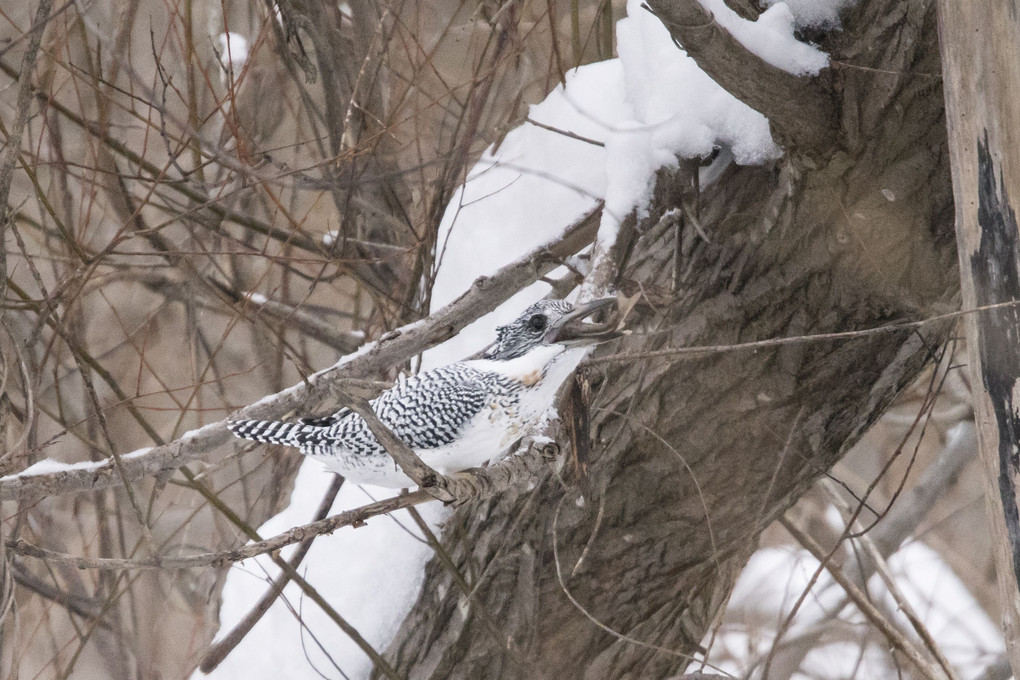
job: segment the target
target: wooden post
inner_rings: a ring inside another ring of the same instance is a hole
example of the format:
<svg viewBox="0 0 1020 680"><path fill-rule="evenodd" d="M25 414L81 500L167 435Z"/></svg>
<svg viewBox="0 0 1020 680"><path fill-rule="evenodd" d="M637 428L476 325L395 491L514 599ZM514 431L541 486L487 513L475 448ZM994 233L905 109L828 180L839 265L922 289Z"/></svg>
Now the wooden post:
<svg viewBox="0 0 1020 680"><path fill-rule="evenodd" d="M956 216L963 309L973 309L1020 300L1020 233L1013 201L1020 200L1020 10L1015 3L998 0L938 0L939 27ZM1005 640L1014 674L1020 677L1020 519L1017 502L1017 482L1020 477L1020 326L1020 307L1010 305L968 315L965 321L980 452L986 477L986 492L1002 603Z"/></svg>

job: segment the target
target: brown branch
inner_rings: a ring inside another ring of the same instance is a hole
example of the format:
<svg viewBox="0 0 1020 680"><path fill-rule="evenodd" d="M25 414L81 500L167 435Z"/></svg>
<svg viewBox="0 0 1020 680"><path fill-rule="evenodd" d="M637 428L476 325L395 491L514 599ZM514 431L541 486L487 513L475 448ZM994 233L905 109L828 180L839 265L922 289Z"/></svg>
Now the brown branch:
<svg viewBox="0 0 1020 680"><path fill-rule="evenodd" d="M423 489L372 503L315 522L291 529L271 538L250 543L237 549L186 556L155 557L146 559L108 558L94 558L72 555L42 548L20 539L8 541L5 547L17 554L84 569L179 569L210 566L219 567L260 555L274 552L289 545L348 526L359 527L371 518L434 500L433 495ZM557 455L558 449L553 443L539 447L533 444L523 452L506 458L491 466L463 471L446 477L451 483L451 488L463 495L457 496L458 500L483 498L500 493L534 478L547 467L549 460Z"/></svg>
<svg viewBox="0 0 1020 680"><path fill-rule="evenodd" d="M268 590L259 601L226 636L210 646L203 657L199 667L203 673L209 674L219 665L262 618L281 594L291 579L288 574L283 573L276 577ZM325 519L345 480L342 476L337 476L323 498L315 515L315 522ZM303 540L288 561L291 567L295 569L299 566L310 549L317 534Z"/></svg>
<svg viewBox="0 0 1020 680"><path fill-rule="evenodd" d="M648 0L647 7L666 27L674 39L707 75L735 97L767 117L781 144L792 142L801 151L820 152L833 146L837 133L835 104L828 87L820 77L800 77L771 65L752 53L716 21L713 15L696 0Z"/></svg>
<svg viewBox="0 0 1020 680"><path fill-rule="evenodd" d="M911 660L924 677L934 680L943 680L945 676L940 668L931 663L911 641L893 623L889 621L871 601L870 596L862 590L846 576L841 568L828 558L827 551L809 535L785 517L780 517L780 523L802 546L824 565L834 580L844 591L854 603L862 614L880 631L892 647L901 651Z"/></svg>
<svg viewBox="0 0 1020 680"><path fill-rule="evenodd" d="M36 13L28 46L23 56L20 70L11 76L18 79L16 114L15 122L7 132L6 150L0 170L0 303L6 297L7 281L7 258L5 234L11 215L9 200L15 166L20 154L22 133L28 117L32 93L31 81L33 68L41 42L43 30L47 22L51 7L52 0L41 0ZM0 316L4 312L0 308Z"/></svg>
<svg viewBox="0 0 1020 680"><path fill-rule="evenodd" d="M103 628L109 628L109 624L102 620L103 610L103 604L95 599L62 590L41 580L30 573L18 562L11 561L12 567L11 571L15 582L19 585L50 601L62 606L70 612L87 620L95 621L97 625Z"/></svg>
<svg viewBox="0 0 1020 680"><path fill-rule="evenodd" d="M453 502L456 498L448 489L449 483L446 477L429 466L404 442L400 439L385 425L381 422L366 399L353 395L343 395L341 402L363 418L369 429L390 455L403 473L409 477L421 488L437 499L447 503Z"/></svg>
<svg viewBox="0 0 1020 680"><path fill-rule="evenodd" d="M489 495L512 485L517 479L533 476L535 469L522 457L512 455L494 466L474 469L448 475L443 475L426 464L377 417L366 399L345 394L342 401L365 420L370 430L392 457L401 470L423 490L444 503L459 503ZM549 443L542 447L542 455L549 460L559 453L556 443Z"/></svg>
<svg viewBox="0 0 1020 680"><path fill-rule="evenodd" d="M875 335L919 330L924 327L937 325L956 319L979 313L1009 308L1020 307L1020 301L1013 300L971 309L965 309L931 316L915 321L893 323L866 329L771 338L761 340L719 345L705 345L669 348L644 352L625 352L586 359L581 366L615 363L629 363L639 359L647 359L688 356L693 357L705 355L727 353L746 350L755 350L784 345L796 345L809 343L856 339Z"/></svg>
<svg viewBox="0 0 1020 680"><path fill-rule="evenodd" d="M598 225L601 208L599 204L567 229L559 240L536 249L517 261L500 269L491 277L481 277L459 298L429 317L427 321L410 324L387 334L355 356L346 357L335 365L309 377L306 381L268 397L236 413L237 418L275 418L295 409L305 409L330 395L335 387L346 379L373 376L417 353L451 338L470 322L491 311L518 291L553 270L562 259L577 252L592 240ZM147 477L166 475L233 439L223 420L197 429L170 443L122 455L123 476L119 476L111 459L39 475L11 475L0 479L0 500L21 499L108 488Z"/></svg>

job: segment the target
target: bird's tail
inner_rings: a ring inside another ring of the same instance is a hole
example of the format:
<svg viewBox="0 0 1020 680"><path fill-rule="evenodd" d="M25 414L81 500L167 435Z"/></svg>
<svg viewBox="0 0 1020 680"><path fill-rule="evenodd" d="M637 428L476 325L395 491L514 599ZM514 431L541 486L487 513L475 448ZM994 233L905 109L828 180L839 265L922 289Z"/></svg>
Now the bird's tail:
<svg viewBox="0 0 1020 680"><path fill-rule="evenodd" d="M228 422L228 428L237 437L258 442L294 446L300 446L308 442L310 430L318 429L303 423L288 423L276 421L240 420Z"/></svg>

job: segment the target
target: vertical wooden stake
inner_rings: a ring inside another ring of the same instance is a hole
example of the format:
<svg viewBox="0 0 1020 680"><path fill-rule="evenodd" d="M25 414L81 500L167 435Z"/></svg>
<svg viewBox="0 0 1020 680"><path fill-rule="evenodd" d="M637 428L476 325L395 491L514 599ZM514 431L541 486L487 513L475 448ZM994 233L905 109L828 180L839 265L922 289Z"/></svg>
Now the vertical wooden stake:
<svg viewBox="0 0 1020 680"><path fill-rule="evenodd" d="M1020 300L1020 231L1013 202L1020 200L1020 8L1014 0L938 0L939 27L955 206L963 308L972 309ZM968 315L965 321L980 452L986 477L986 491L1003 611L1003 627L1013 673L1020 677L1020 519L1017 502L1017 483L1020 472L1020 307L1009 306Z"/></svg>

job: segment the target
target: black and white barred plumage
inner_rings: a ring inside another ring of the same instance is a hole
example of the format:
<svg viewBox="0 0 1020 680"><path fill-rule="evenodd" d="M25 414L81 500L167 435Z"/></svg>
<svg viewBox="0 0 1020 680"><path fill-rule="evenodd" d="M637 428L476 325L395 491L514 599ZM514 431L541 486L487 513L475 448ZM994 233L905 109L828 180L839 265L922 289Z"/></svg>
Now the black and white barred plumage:
<svg viewBox="0 0 1020 680"><path fill-rule="evenodd" d="M370 402L379 419L431 466L444 474L476 466L502 455L510 446L544 418L560 385L572 372L584 354L584 349L563 344L566 324L583 318L608 301L599 301L579 310L564 301L540 301L530 307L509 325L497 329L497 341L482 359L465 361L429 370L401 381ZM229 428L237 437L261 442L293 446L353 481L400 488L413 484L396 466L360 416L345 408L330 416L291 423L246 420L229 422Z"/></svg>

